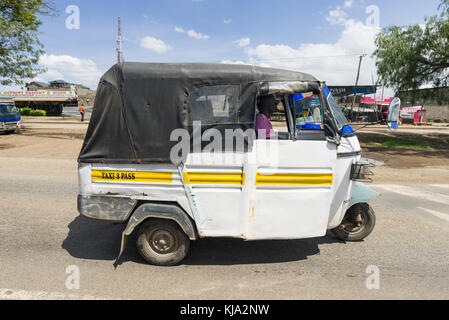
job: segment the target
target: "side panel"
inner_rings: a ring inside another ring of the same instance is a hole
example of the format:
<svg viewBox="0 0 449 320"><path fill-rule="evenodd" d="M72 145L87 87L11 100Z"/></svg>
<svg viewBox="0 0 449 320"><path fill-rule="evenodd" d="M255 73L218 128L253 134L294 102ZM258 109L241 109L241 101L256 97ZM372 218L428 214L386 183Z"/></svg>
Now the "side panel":
<svg viewBox="0 0 449 320"><path fill-rule="evenodd" d="M190 207L181 178L178 167L173 165L129 165L79 164L79 181L80 195L85 196L95 195L100 196L104 195L106 196L127 197L133 200L154 201L175 202L179 204L188 214L192 216Z"/></svg>
<svg viewBox="0 0 449 320"><path fill-rule="evenodd" d="M323 236L326 232L329 218L329 211L333 195L334 166L336 158L336 146L325 141L270 141L258 140L255 144L255 153L259 149L268 147L269 150L275 150L277 144L279 159L271 158L268 164L259 154L256 159L254 189L250 204L250 208L247 238L251 240L264 239L296 239Z"/></svg>
<svg viewBox="0 0 449 320"><path fill-rule="evenodd" d="M198 231L201 237L241 237L244 230L242 208L247 206L248 200L244 196L242 191L245 184L246 177L243 170L244 157L244 153L222 153L218 152L213 154L190 154L187 158L183 171L183 177L184 183L187 193L190 197L192 210L197 226Z"/></svg>

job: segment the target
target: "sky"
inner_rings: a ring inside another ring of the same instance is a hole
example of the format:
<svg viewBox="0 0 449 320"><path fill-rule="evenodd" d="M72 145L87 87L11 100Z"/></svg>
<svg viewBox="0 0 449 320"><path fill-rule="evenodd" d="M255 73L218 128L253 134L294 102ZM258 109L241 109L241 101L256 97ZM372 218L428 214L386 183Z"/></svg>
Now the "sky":
<svg viewBox="0 0 449 320"><path fill-rule="evenodd" d="M59 13L58 17L42 17L40 40L47 53L40 58L40 64L49 70L32 80L45 81L60 79L83 84L95 90L101 75L116 63L117 18L121 16L122 24L124 61L155 62L197 62L240 63L280 68L310 73L331 85L355 85L359 55L366 54L361 66L360 84L370 85L377 80L376 70L372 54L375 49L374 40L376 35L382 28L392 25L424 24L425 17L435 14L440 0L317 0L311 1L291 0L130 0L54 0L55 5ZM0 90L21 89L17 87L0 87ZM76 13L79 9L79 26ZM388 88L387 93L394 94Z"/></svg>

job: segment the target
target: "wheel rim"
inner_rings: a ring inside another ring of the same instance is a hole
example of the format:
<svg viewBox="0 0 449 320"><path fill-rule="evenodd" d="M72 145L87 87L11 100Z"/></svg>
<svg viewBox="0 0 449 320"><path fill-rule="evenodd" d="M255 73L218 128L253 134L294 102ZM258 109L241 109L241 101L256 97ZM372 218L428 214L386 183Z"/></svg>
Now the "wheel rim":
<svg viewBox="0 0 449 320"><path fill-rule="evenodd" d="M152 249L156 252L162 254L167 254L175 250L176 246L176 239L169 231L160 229L155 231L151 234L151 235L149 239L149 243Z"/></svg>
<svg viewBox="0 0 449 320"><path fill-rule="evenodd" d="M350 214L346 217L345 218L342 224L342 226L343 230L349 233L356 233L362 231L365 227L367 223L367 219L365 215L362 210L357 210L354 214Z"/></svg>

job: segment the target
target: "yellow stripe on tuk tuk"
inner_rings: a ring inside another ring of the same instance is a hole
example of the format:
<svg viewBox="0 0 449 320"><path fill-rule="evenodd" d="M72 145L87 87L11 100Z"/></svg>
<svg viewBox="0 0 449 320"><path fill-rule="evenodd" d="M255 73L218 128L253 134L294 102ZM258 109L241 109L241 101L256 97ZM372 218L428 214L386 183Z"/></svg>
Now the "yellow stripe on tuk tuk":
<svg viewBox="0 0 449 320"><path fill-rule="evenodd" d="M256 186L332 186L333 182L333 174L289 174L285 173L271 174L265 174L257 173L256 178Z"/></svg>
<svg viewBox="0 0 449 320"><path fill-rule="evenodd" d="M245 185L245 174L240 172L232 173L227 173L193 172L183 172L183 180L185 184L197 184L220 185Z"/></svg>
<svg viewBox="0 0 449 320"><path fill-rule="evenodd" d="M107 182L132 182L155 183L173 183L173 172L155 172L133 171L123 171L101 170L92 170L92 181Z"/></svg>

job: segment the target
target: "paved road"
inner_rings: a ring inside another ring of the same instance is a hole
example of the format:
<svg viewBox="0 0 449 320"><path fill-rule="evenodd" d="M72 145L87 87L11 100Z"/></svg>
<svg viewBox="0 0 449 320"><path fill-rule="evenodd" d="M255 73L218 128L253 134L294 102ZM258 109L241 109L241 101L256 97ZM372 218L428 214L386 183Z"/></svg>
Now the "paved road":
<svg viewBox="0 0 449 320"><path fill-rule="evenodd" d="M378 216L377 229L365 242L344 244L329 236L323 238L293 241L243 242L238 240L220 239L200 240L192 246L190 254L182 265L169 268L149 266L143 262L131 242L120 265L115 270L113 263L119 247L122 226L88 220L78 216L76 209L77 183L76 164L73 160L63 159L13 158L0 156L0 196L2 206L0 224L0 298L44 298L55 299L88 298L199 299L262 299L343 298L364 299L449 298L449 185L377 185L376 189L384 194L372 203ZM378 267L380 272L380 290L366 289L367 268L370 264ZM66 289L67 266L76 265L80 272L80 290Z"/></svg>

